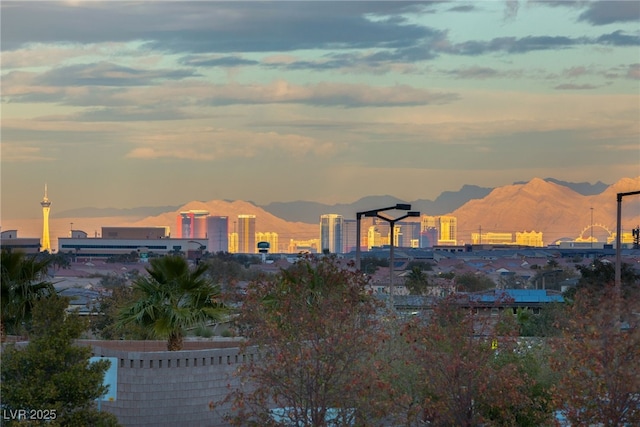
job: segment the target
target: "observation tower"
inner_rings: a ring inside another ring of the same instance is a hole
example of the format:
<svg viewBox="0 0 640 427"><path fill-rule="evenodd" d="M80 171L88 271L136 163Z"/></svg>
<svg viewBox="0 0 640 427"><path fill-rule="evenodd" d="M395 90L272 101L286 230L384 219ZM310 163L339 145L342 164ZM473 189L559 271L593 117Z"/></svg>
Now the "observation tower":
<svg viewBox="0 0 640 427"><path fill-rule="evenodd" d="M44 198L40 203L42 207L43 213L43 226L42 243L41 250L51 253L51 248L49 230L49 216L51 203L47 195L47 184L45 184Z"/></svg>

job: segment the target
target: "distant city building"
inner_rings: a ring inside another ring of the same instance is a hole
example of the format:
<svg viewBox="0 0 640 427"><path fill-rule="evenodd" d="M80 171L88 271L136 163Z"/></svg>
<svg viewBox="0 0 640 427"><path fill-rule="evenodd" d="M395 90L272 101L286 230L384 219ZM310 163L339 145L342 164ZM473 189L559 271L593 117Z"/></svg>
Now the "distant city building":
<svg viewBox="0 0 640 427"><path fill-rule="evenodd" d="M420 234L421 224L418 222L397 222L394 228L397 229L395 240L396 246L401 247L419 247Z"/></svg>
<svg viewBox="0 0 640 427"><path fill-rule="evenodd" d="M484 233L472 233L471 236L472 244L514 244L513 233L508 233L500 232L502 233L492 232L488 232Z"/></svg>
<svg viewBox="0 0 640 427"><path fill-rule="evenodd" d="M170 238L170 231L169 227L157 226L153 227L102 227L101 236L106 239L155 239Z"/></svg>
<svg viewBox="0 0 640 427"><path fill-rule="evenodd" d="M208 239L208 250L210 253L227 252L231 252L229 248L229 222L227 216L210 216L206 218L207 224L207 230L206 234Z"/></svg>
<svg viewBox="0 0 640 427"><path fill-rule="evenodd" d="M256 253L256 216L254 215L240 214L242 215L238 215L238 253Z"/></svg>
<svg viewBox="0 0 640 427"><path fill-rule="evenodd" d="M290 239L287 252L290 253L318 253L319 251L318 249L320 245L319 239L299 240Z"/></svg>
<svg viewBox="0 0 640 427"><path fill-rule="evenodd" d="M543 233L534 231L528 232L515 232L516 238L516 244L525 246L538 247L544 247L543 237Z"/></svg>
<svg viewBox="0 0 640 427"><path fill-rule="evenodd" d="M342 215L332 214L325 214L320 216L320 245L321 252L327 251L330 253L343 253L344 249L343 244L343 222L344 220Z"/></svg>
<svg viewBox="0 0 640 427"><path fill-rule="evenodd" d="M164 255L175 252L182 252L188 256L192 253L200 252L207 248L207 240L186 238L182 239L167 238L159 239L150 239L96 238L88 238L86 233L80 230L73 230L72 237L58 237L58 252L70 254L79 259L103 259L118 255L125 255L134 252L143 259L154 255Z"/></svg>
<svg viewBox="0 0 640 427"><path fill-rule="evenodd" d="M420 237L419 248L432 248L437 245L438 237L438 231L436 227L427 227L420 232Z"/></svg>
<svg viewBox="0 0 640 427"><path fill-rule="evenodd" d="M229 247L228 251L231 253L238 253L238 233L236 232L231 232L233 233L229 233L229 239L228 237L229 243Z"/></svg>
<svg viewBox="0 0 640 427"><path fill-rule="evenodd" d="M269 243L269 252L274 253L280 253L279 246L279 238L278 233L274 232L257 232L256 235L256 242L265 242Z"/></svg>
<svg viewBox="0 0 640 427"><path fill-rule="evenodd" d="M516 232L514 241L514 233L498 232L472 233L471 236L472 244L477 245L481 244L484 245L515 245L537 247L543 247L542 232L530 231L532 232Z"/></svg>
<svg viewBox="0 0 640 427"><path fill-rule="evenodd" d="M373 225L368 228L367 241L367 249L369 250L374 247L380 247L388 243L388 238L383 238L378 225Z"/></svg>
<svg viewBox="0 0 640 427"><path fill-rule="evenodd" d="M430 216L424 215L421 219L421 234L428 230L435 228L438 234L437 243L432 245L433 246L439 245L443 246L452 245L457 245L457 218L453 216ZM427 245L422 247L428 247Z"/></svg>
<svg viewBox="0 0 640 427"><path fill-rule="evenodd" d="M36 254L40 251L41 243L39 238L18 238L18 230L8 230L0 232L0 247L2 250L13 251L20 251L26 254Z"/></svg>
<svg viewBox="0 0 640 427"><path fill-rule="evenodd" d="M457 245L457 218L452 216L439 216L439 234L438 245Z"/></svg>
<svg viewBox="0 0 640 427"><path fill-rule="evenodd" d="M343 219L343 253L348 253L356 250L357 241L357 224L355 219Z"/></svg>
<svg viewBox="0 0 640 427"><path fill-rule="evenodd" d="M181 238L187 238L198 239L207 238L207 217L209 216L209 212L205 210L190 210L178 213L176 227L177 235L174 237Z"/></svg>
<svg viewBox="0 0 640 427"><path fill-rule="evenodd" d="M47 184L45 184L44 194L44 198L40 203L42 207L43 215L43 225L42 242L42 246L41 250L51 252L51 247L49 229L49 218L51 202L48 198L47 191Z"/></svg>

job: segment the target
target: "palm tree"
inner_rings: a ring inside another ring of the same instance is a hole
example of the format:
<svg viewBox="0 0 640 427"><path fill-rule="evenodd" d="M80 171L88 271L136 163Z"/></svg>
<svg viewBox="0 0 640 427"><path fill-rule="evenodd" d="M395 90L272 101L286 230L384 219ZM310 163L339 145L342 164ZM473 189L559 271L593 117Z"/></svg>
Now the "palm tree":
<svg viewBox="0 0 640 427"><path fill-rule="evenodd" d="M118 324L122 325L133 322L147 328L154 336L168 339L167 346L169 351L181 350L183 346L183 332L185 328L197 325L209 320L219 320L226 312L225 307L219 302L220 290L205 274L208 267L203 263L191 268L182 256L163 256L165 257L150 259L150 266L146 268L148 275L139 276L134 282L134 293L140 294L140 299L125 307L120 312Z"/></svg>
<svg viewBox="0 0 640 427"><path fill-rule="evenodd" d="M414 266L411 270L407 277L405 282L405 286L409 289L411 295L422 295L426 294L427 287L429 286L428 277L422 270L419 266Z"/></svg>
<svg viewBox="0 0 640 427"><path fill-rule="evenodd" d="M0 332L4 341L4 332L15 333L22 332L21 327L30 323L32 307L37 300L56 294L52 283L46 280L48 268L50 263L49 258L41 259L26 256L23 252L2 250L0 261L1 315Z"/></svg>

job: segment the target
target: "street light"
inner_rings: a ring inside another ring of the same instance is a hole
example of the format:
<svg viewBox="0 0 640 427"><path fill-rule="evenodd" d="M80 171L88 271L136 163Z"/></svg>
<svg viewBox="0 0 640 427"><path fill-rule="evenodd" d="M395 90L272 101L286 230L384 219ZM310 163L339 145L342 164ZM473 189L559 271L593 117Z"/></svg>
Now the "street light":
<svg viewBox="0 0 640 427"><path fill-rule="evenodd" d="M391 304L393 308L394 281L394 257L395 235L394 231L395 223L399 221L408 217L419 217L421 212L415 211L411 211L399 217L391 219L381 215L377 213L375 216L386 221L390 224L390 277L389 288ZM410 207L410 205L406 205Z"/></svg>
<svg viewBox="0 0 640 427"><path fill-rule="evenodd" d="M617 193L617 216L616 239L616 252L615 275L615 283L614 281L616 295L621 296L621 222L622 200L623 197L632 195L636 195L640 194L640 191L630 191L632 192Z"/></svg>
<svg viewBox="0 0 640 427"><path fill-rule="evenodd" d="M391 210L398 210L411 211L411 204L405 204L399 203L389 207L359 212L356 213L357 224L356 235L356 257L355 266L357 270L361 270L361 246L360 242L361 238L361 217L377 217L378 213L381 212Z"/></svg>

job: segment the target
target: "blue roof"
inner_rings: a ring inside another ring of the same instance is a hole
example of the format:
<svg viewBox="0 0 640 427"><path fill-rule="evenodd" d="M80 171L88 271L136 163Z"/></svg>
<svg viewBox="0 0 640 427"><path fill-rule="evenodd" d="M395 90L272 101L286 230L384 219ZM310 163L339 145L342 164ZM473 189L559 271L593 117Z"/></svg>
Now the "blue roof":
<svg viewBox="0 0 640 427"><path fill-rule="evenodd" d="M484 302L491 303L502 300L507 300L522 304L525 303L551 303L555 302L562 303L564 302L562 295L548 292L547 290L534 290L512 289L505 289L503 290L499 290L491 291L491 293L485 293L473 295L471 298L478 302Z"/></svg>

